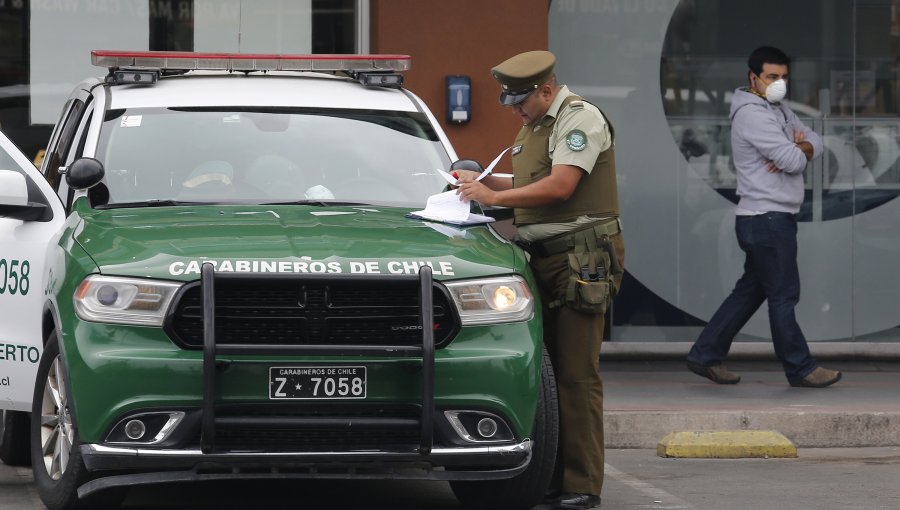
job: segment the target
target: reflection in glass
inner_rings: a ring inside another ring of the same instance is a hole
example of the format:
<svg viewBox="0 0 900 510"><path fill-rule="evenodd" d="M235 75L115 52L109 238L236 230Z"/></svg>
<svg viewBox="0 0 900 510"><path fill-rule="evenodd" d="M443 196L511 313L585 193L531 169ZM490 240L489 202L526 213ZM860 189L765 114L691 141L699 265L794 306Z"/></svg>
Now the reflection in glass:
<svg viewBox="0 0 900 510"><path fill-rule="evenodd" d="M800 216L800 221L829 221L878 207L900 194L900 139L895 118L900 90L897 65L900 50L897 6L887 1L861 3L856 11L857 25L866 28L857 32L857 59L853 59L851 39L854 27L842 21L853 19L853 2L804 0L787 3L770 0L754 2L752 11L730 4L727 9L714 0L681 1L672 16L661 59L661 84L664 106L674 139L693 172L723 196L736 203L736 182L730 155L729 110L733 88L746 84L746 51L739 51L737 41L777 39L782 32L796 35L782 45L793 56L787 102L802 120L823 136L826 149L824 157L811 163L805 172L806 197ZM789 22L792 12L814 13L819 23L799 27ZM755 33L758 26L766 26L767 38ZM783 16L772 18L758 13L781 12ZM819 46L804 43L808 39L824 42Z"/></svg>
<svg viewBox="0 0 900 510"><path fill-rule="evenodd" d="M300 108L272 110L197 108L137 108L108 111L101 131L97 157L106 167L104 182L109 191L109 207L152 201L235 203L277 203L307 200L324 201L331 200L418 206L447 184L436 170L449 167L449 158L424 114L381 111Z"/></svg>

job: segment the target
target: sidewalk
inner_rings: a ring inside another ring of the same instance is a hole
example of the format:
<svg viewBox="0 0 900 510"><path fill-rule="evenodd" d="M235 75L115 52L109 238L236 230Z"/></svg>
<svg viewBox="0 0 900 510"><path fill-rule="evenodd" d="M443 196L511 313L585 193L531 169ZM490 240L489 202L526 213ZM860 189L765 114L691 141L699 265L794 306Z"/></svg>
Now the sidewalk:
<svg viewBox="0 0 900 510"><path fill-rule="evenodd" d="M900 361L891 355L871 356L829 356L814 352L822 366L842 370L843 379L831 387L822 389L789 387L779 363L761 349L742 349L727 363L729 368L743 377L738 385L718 385L688 371L675 346L668 355L647 352L636 354L626 349L608 349L605 343L601 361L601 372L604 380L606 444L608 448L654 448L667 433L679 431L774 430L789 438L798 448L835 447L900 446Z"/></svg>

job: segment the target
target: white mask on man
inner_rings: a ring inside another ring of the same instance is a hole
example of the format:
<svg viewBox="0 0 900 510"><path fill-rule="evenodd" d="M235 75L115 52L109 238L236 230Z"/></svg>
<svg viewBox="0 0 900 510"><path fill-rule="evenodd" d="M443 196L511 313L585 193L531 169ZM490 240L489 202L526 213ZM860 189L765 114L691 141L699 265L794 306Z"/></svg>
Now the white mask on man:
<svg viewBox="0 0 900 510"><path fill-rule="evenodd" d="M778 103L786 96L787 88L785 80L779 79L767 85L765 96L770 103Z"/></svg>

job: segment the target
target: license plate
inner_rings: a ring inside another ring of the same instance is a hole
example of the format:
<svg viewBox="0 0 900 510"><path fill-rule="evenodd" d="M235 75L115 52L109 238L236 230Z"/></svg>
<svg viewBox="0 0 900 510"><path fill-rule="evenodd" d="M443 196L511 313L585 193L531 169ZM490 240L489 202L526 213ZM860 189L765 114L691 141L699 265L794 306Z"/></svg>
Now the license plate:
<svg viewBox="0 0 900 510"><path fill-rule="evenodd" d="M294 400L356 399L366 399L367 375L366 366L291 366L289 367L270 367L269 376L269 398L273 400L287 399Z"/></svg>

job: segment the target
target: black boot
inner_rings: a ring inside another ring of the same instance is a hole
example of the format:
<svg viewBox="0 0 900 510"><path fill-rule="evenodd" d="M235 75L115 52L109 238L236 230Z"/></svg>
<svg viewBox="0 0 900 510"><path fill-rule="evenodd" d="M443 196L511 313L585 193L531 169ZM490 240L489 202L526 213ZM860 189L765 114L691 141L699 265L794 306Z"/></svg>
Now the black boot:
<svg viewBox="0 0 900 510"><path fill-rule="evenodd" d="M586 510L598 507L600 506L601 498L597 495L582 493L565 493L558 498L552 505L554 509L574 510Z"/></svg>

